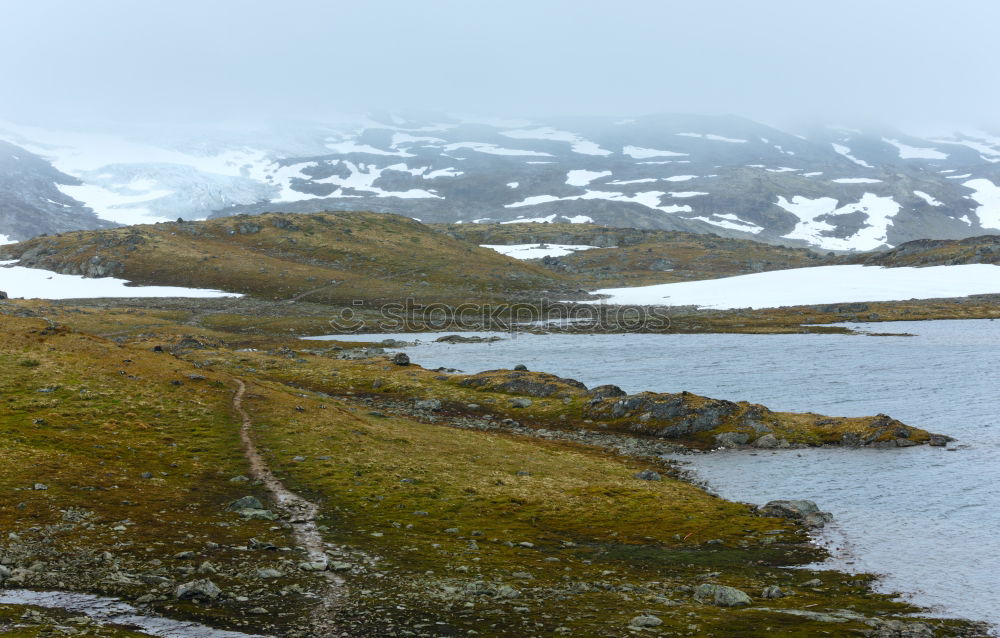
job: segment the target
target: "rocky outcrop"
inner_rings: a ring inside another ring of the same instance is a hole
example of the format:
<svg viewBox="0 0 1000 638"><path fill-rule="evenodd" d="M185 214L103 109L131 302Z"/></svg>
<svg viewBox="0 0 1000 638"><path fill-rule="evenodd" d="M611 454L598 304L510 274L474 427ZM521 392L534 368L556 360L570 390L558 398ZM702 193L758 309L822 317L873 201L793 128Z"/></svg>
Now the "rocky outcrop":
<svg viewBox="0 0 1000 638"><path fill-rule="evenodd" d="M759 513L765 516L790 519L800 522L808 527L821 528L827 523L833 520L832 513L822 512L814 501L802 499L800 500L773 500L760 508Z"/></svg>
<svg viewBox="0 0 1000 638"><path fill-rule="evenodd" d="M464 378L459 382L460 386L510 394L529 396L538 398L551 397L567 397L582 396L587 390L586 386L578 381L572 379L562 378L552 374L524 371L493 370L481 373Z"/></svg>

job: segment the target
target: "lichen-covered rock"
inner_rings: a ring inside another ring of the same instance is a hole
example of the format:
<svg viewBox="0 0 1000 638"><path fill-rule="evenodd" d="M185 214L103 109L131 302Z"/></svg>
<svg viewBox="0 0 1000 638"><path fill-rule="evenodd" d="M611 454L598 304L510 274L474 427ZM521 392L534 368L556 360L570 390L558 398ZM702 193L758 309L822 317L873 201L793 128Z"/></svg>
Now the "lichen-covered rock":
<svg viewBox="0 0 1000 638"><path fill-rule="evenodd" d="M801 499L799 500L776 500L768 502L759 511L762 515L799 521L810 527L822 527L833 519L830 513L820 511L816 503L810 500Z"/></svg>
<svg viewBox="0 0 1000 638"><path fill-rule="evenodd" d="M177 587L175 591L175 597L179 600L216 600L222 593L221 589L209 579L202 579L182 584Z"/></svg>

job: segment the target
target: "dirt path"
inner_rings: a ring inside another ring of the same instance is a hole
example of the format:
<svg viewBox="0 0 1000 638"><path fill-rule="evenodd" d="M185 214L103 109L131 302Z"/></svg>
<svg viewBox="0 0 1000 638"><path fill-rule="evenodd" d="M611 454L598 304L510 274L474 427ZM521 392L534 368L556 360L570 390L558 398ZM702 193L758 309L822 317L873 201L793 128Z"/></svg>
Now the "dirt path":
<svg viewBox="0 0 1000 638"><path fill-rule="evenodd" d="M234 379L238 387L232 401L233 408L242 420L240 431L244 453L249 463L252 478L261 481L272 496L278 509L288 515L294 537L298 545L307 552L308 560L327 580L327 590L321 594L323 602L312 629L324 632L313 635L332 635L338 631L332 619L344 595L345 586L343 580L325 569L329 561L326 550L335 548L323 541L317 525L318 506L289 490L275 476L257 449L251 435L252 420L241 404L247 388L241 379Z"/></svg>

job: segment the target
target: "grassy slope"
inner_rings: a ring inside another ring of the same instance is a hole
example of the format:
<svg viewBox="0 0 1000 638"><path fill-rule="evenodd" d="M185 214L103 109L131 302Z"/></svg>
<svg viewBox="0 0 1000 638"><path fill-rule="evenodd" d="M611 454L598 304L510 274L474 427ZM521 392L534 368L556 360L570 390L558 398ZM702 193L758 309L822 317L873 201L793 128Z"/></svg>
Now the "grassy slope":
<svg viewBox="0 0 1000 638"><path fill-rule="evenodd" d="M304 617L304 598L275 591L296 584L309 588L310 578L271 553L235 551L252 537L287 546L286 531L264 522L239 522L221 506L249 490L226 479L245 470L228 404L233 374L251 384L245 407L255 421L255 434L277 473L291 486L322 504L328 538L347 547L349 600L341 618L356 635L394 635L387 627L434 627L437 634L452 635L475 629L479 635L622 635L629 618L648 611L664 619L659 633L702 636L851 635L868 627L859 621L832 624L783 614L778 609L836 610L850 607L865 615L906 613L908 606L869 592L866 578L778 567L814 560L816 552L799 544L805 535L788 521L757 517L748 506L726 502L665 474L663 482L638 481L631 475L658 462L617 456L581 445L451 428L402 414L370 414L363 398L375 378L383 378L387 396L405 399L440 395L446 402L474 398L502 416L509 396L491 389L473 389L416 367L400 368L379 359L351 362L291 352L272 339L244 340L262 351L241 351L199 336L208 347L189 344L178 357L150 352L150 346L175 340L185 331L164 314L120 313L105 327L98 315L66 311L53 319L110 333L140 330L142 334L121 345L74 331L48 330L43 320L4 316L2 399L11 408L0 415L5 457L0 467L0 493L16 494L0 507L0 553L13 551L5 532L51 537L52 544L28 544L39 556L16 555L25 563L41 559L54 576L38 583L135 597L152 589L110 580L96 556L110 550L128 573L158 572L175 581L187 580L176 570L193 563L170 558L176 551L191 550L220 568L214 579L228 592L253 591L249 604L270 608L269 622L292 623L283 613ZM754 610L729 610L693 601L690 589L705 581L745 588L754 598ZM232 599L202 607L165 600L153 603L162 611L231 623L236 614L257 623ZM250 566L278 564L289 576L263 588L246 583L240 572ZM84 508L94 515L57 534L69 507ZM541 421L565 403L539 399L529 412ZM778 584L792 595L776 600L759 599L761 588ZM46 482L48 491L25 490L36 481ZM94 578L74 576L79 568L93 572ZM185 376L195 372L208 378L197 382ZM822 586L801 586L815 576ZM206 549L209 540L223 547Z"/></svg>
<svg viewBox="0 0 1000 638"><path fill-rule="evenodd" d="M452 302L472 298L501 298L560 285L563 278L538 266L516 261L489 250L446 237L411 219L387 214L361 213L303 215L286 214L228 218L202 222L166 223L100 231L88 231L34 239L2 250L13 258L25 257L25 263L64 272L86 272L95 256L103 263L117 262L123 265L113 273L138 283L210 288L251 294L267 299L303 299L316 302L350 303L354 299L381 301L407 298Z"/></svg>
<svg viewBox="0 0 1000 638"><path fill-rule="evenodd" d="M635 286L731 276L761 271L822 265L829 260L808 249L783 247L746 240L731 239L681 232L610 228L588 224L527 224L434 226L444 233L478 244L508 244L551 243L593 245L602 247L561 257L549 269L566 274L582 286L589 287Z"/></svg>

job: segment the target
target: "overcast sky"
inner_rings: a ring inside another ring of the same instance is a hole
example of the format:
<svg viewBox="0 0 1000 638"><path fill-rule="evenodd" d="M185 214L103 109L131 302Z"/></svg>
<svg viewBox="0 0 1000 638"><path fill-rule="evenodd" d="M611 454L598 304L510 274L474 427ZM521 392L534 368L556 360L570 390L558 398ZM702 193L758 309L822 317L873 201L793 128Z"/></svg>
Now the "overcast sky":
<svg viewBox="0 0 1000 638"><path fill-rule="evenodd" d="M726 1L612 0L468 0L344 1L334 0L0 0L0 118L44 124L117 120L144 122L322 117L329 112L418 109L517 116L572 114L636 115L659 112L734 113L780 126L815 119L839 123L866 119L915 128L969 124L1000 125L999 39L1000 3L994 0L790 0Z"/></svg>

